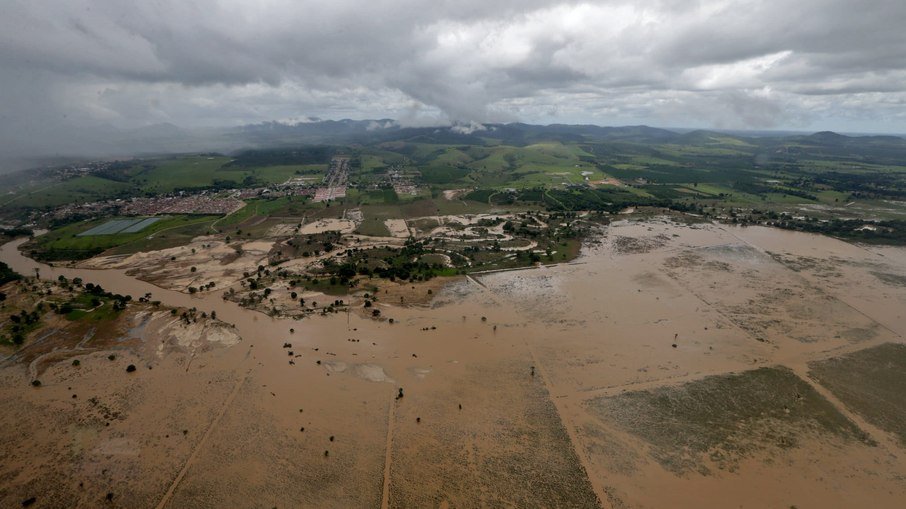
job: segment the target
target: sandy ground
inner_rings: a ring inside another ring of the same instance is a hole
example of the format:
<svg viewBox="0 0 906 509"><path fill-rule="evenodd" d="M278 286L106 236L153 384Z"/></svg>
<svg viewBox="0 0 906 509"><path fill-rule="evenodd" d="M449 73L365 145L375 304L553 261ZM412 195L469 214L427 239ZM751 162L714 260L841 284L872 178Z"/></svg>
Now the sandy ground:
<svg viewBox="0 0 906 509"><path fill-rule="evenodd" d="M268 232L267 235L269 237L288 237L294 235L298 233L299 224L283 223L274 225Z"/></svg>
<svg viewBox="0 0 906 509"><path fill-rule="evenodd" d="M267 257L273 245L273 241L233 242L229 244L216 237L199 237L187 245L157 251L137 253L129 256L96 257L79 263L79 267L85 269L127 269L130 274L164 288L185 291L190 287L200 288L213 282L212 291L226 288L238 282L245 272L254 272L260 264L267 265Z"/></svg>
<svg viewBox="0 0 906 509"><path fill-rule="evenodd" d="M332 219L320 219L303 225L300 229L298 233L302 235L308 235L326 232L329 231L338 231L342 233L350 233L355 230L356 226L354 221L347 219Z"/></svg>
<svg viewBox="0 0 906 509"><path fill-rule="evenodd" d="M676 224L657 219L644 222L620 221L606 228L606 237L574 263L458 279L435 291L429 306L396 307L381 295L382 321L352 313L295 320L273 319L210 295L190 296L157 287L154 297L181 306L217 311L219 318L234 325L192 341L197 331L159 337L146 325L145 343L110 363L103 352L88 354L77 371L68 362L47 366L39 389L30 387L26 367L13 362L0 369L0 402L8 438L0 446L0 504L11 507L34 495L37 507L98 507L113 492L112 506L133 507L848 507L901 507L906 499L906 448L876 415L864 416L809 374L826 361L902 340L906 329L906 249L863 248L827 238L763 228ZM131 279L122 271L41 268L42 278L76 274L116 292L140 295L154 286ZM0 257L19 271L33 267L6 245ZM122 367L130 361L142 368L128 377Z"/></svg>
<svg viewBox="0 0 906 509"><path fill-rule="evenodd" d="M444 190L442 194L445 200L451 201L460 197L468 193L470 189L458 189L454 190Z"/></svg>
<svg viewBox="0 0 906 509"><path fill-rule="evenodd" d="M624 183L618 179L614 178L607 178L599 180L593 181L589 183L596 186L601 185L624 186Z"/></svg>
<svg viewBox="0 0 906 509"><path fill-rule="evenodd" d="M406 220L400 219L389 219L384 221L385 225L390 232L392 237L401 238L408 238L410 234L408 226Z"/></svg>

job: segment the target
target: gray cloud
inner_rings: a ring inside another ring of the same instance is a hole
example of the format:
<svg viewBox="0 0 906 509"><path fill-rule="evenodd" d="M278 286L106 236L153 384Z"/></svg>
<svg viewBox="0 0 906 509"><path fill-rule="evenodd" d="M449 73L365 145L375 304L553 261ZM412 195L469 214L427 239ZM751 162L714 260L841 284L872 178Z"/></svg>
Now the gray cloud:
<svg viewBox="0 0 906 509"><path fill-rule="evenodd" d="M896 0L803 0L795 3L778 0L526 1L456 1L390 0L381 2L272 0L267 2L162 0L132 3L115 0L69 0L63 3L9 0L0 21L0 147L6 153L66 153L79 143L74 131L112 127L133 128L164 122L193 127L305 118L394 118L411 125L518 120L532 122L648 123L669 126L827 129L906 132L906 41L900 25L906 17L906 3Z"/></svg>

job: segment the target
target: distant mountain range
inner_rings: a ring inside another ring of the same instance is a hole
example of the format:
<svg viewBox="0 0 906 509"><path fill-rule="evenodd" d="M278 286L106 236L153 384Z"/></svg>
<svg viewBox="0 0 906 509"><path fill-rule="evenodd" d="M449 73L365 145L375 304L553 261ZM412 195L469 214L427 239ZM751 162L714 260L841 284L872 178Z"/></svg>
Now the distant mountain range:
<svg viewBox="0 0 906 509"><path fill-rule="evenodd" d="M391 119L355 120L311 120L297 123L267 122L236 127L190 129L168 124L160 124L129 130L120 130L107 126L75 129L62 126L56 128L52 154L42 150L40 140L30 143L22 143L0 154L0 172L51 163L58 164L67 160L158 155L171 153L204 152L234 153L243 150L317 144L331 145L374 144L393 142L477 145L494 144L523 145L545 141L560 141L566 143L603 142L647 144L697 144L714 145L743 143L763 146L782 143L787 147L798 144L813 147L822 147L831 151L859 149L892 150L898 154L906 148L906 139L895 136L849 136L827 131L810 134L720 132L701 130L676 130L639 126L604 127L593 125L570 125L564 124L536 125L521 123L461 124L433 127L405 127Z"/></svg>

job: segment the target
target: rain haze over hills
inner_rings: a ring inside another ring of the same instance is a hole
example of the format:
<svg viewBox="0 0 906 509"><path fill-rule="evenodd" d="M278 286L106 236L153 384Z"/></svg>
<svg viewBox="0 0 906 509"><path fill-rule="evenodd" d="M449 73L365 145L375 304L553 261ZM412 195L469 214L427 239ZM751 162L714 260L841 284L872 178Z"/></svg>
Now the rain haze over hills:
<svg viewBox="0 0 906 509"><path fill-rule="evenodd" d="M486 123L634 125L687 128L906 133L906 43L900 22L906 18L906 4L895 1L726 1L628 1L378 2L187 2L166 0L147 4L81 0L51 3L7 1L0 25L0 145L5 170L56 157L124 156L139 153L234 149L262 143L243 135L240 126L273 122L292 125L319 119L393 119L368 123L373 130L392 126L461 126L472 130Z"/></svg>

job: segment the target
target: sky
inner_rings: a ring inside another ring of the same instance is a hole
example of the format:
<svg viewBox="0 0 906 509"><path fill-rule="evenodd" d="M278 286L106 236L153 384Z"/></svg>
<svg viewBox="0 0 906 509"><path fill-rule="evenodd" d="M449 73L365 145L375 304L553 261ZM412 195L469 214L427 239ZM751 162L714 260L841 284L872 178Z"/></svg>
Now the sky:
<svg viewBox="0 0 906 509"><path fill-rule="evenodd" d="M3 0L0 21L0 151L58 149L79 132L108 128L129 129L164 123L185 127L230 126L267 121L297 122L312 118L341 119L394 118L404 125L495 122L578 123L736 129L906 133L906 2L899 0L702 0L602 1L580 2L531 0L149 0L138 2L115 0Z"/></svg>

